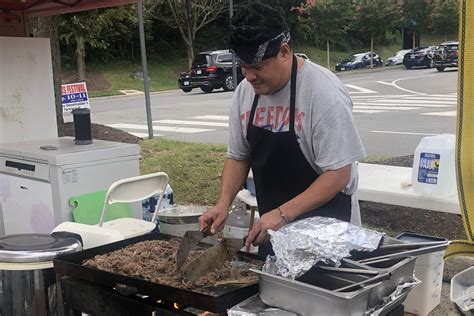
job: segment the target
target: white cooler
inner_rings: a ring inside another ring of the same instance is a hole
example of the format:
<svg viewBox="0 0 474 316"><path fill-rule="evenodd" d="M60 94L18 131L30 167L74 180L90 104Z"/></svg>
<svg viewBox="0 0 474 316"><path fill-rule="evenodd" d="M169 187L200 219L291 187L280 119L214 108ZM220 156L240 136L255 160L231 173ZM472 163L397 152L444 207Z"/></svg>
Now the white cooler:
<svg viewBox="0 0 474 316"><path fill-rule="evenodd" d="M407 298L404 303L404 311L422 316L426 316L440 303L441 297L442 282L444 267L444 259L443 261L444 250L418 256L416 260L415 269L415 276L422 281L422 284L411 290ZM396 237L397 239L409 242L426 242L447 241L447 239L410 233L403 233Z"/></svg>

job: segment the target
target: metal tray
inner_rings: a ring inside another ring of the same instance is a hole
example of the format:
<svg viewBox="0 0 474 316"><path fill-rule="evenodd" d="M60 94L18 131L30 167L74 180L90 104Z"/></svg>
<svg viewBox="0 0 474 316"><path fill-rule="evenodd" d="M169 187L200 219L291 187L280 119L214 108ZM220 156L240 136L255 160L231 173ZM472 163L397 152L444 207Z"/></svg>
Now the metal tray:
<svg viewBox="0 0 474 316"><path fill-rule="evenodd" d="M372 265L365 265L351 261L345 262L348 266L352 264L359 269L377 270L381 273L391 273L391 278L371 284L367 275L352 273L338 273L334 274L328 273L318 275L317 269L312 269L315 275L306 275L301 281L284 278L260 271L251 270L259 274L259 281L260 297L265 304L294 312L304 316L323 315L361 315L371 308L380 304L383 298L392 292L398 284L411 281L413 274L416 257L389 259L383 262ZM338 288L342 288L359 282L366 279L368 284L356 290L350 291L337 291Z"/></svg>
<svg viewBox="0 0 474 316"><path fill-rule="evenodd" d="M337 292L298 281L284 278L260 271L252 270L259 274L259 281L260 298L265 304L286 310L291 311L304 316L315 315L349 316L360 316L367 311L367 306L371 289L375 288L379 283L372 284L353 292Z"/></svg>
<svg viewBox="0 0 474 316"><path fill-rule="evenodd" d="M193 307L202 310L213 312L224 312L229 308L258 292L258 286L257 282L249 285L224 285L206 288L211 294L204 294L189 290L177 288L127 276L104 271L84 266L81 264L84 260L92 258L97 255L105 254L125 247L132 244L142 241L159 239L164 240L168 240L173 237L157 233L153 233L86 250L76 253L59 257L54 260L54 268L60 279L67 277L86 281L100 285L113 288L118 284L124 285L135 290L138 294L147 295L156 300L171 303L176 303L183 307ZM262 258L256 255L240 252L239 257L243 260L258 260L262 261Z"/></svg>

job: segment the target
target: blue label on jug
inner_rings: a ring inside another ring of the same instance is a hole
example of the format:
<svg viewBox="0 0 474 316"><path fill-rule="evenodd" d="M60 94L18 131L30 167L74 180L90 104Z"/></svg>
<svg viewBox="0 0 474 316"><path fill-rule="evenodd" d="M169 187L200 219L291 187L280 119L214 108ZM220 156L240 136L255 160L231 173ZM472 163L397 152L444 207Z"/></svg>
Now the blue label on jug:
<svg viewBox="0 0 474 316"><path fill-rule="evenodd" d="M420 158L418 176L418 182L422 183L433 184L437 184L438 180L439 167L440 159L440 155L432 153L421 153Z"/></svg>

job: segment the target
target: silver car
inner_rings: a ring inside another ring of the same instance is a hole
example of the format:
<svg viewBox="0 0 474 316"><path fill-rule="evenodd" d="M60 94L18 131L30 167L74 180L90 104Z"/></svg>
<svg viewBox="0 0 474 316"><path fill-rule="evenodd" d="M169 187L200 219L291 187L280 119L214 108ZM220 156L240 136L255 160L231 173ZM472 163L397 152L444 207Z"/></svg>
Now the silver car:
<svg viewBox="0 0 474 316"><path fill-rule="evenodd" d="M406 50L401 50L397 52L386 60L386 66L397 65L402 64L403 62L404 55L410 51L410 49L404 49Z"/></svg>

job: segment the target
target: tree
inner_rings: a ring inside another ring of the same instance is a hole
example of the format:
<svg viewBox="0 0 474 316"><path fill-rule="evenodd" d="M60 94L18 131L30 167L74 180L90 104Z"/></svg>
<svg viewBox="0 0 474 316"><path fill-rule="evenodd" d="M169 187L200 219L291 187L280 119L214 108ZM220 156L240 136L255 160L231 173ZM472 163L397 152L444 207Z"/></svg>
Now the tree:
<svg viewBox="0 0 474 316"><path fill-rule="evenodd" d="M305 9L301 7L303 0L262 0L262 3L266 4L277 10L281 13L289 27L290 31L291 31L292 41L300 43L304 42L307 38L310 31L304 19L301 19L300 15L300 11Z"/></svg>
<svg viewBox="0 0 474 316"><path fill-rule="evenodd" d="M79 81L86 81L86 76L85 58L86 56L86 43L94 47L99 47L106 48L107 46L105 42L100 39L100 34L107 21L100 16L98 9L65 15L63 16L60 24L61 30L61 34L60 38L68 45L75 44L75 52L77 65L78 77Z"/></svg>
<svg viewBox="0 0 474 316"><path fill-rule="evenodd" d="M197 32L204 26L215 20L217 18L228 8L228 4L227 0L155 0L162 5L156 7L155 14L156 18L164 22L171 27L178 29L186 48L188 63L188 67L191 67L194 56L194 44ZM163 11L159 9L165 9Z"/></svg>
<svg viewBox="0 0 474 316"><path fill-rule="evenodd" d="M458 33L459 21L459 5L457 0L438 0L433 3L433 10L431 18L431 26L435 34L444 35L446 40L448 39L448 35L453 35Z"/></svg>
<svg viewBox="0 0 474 316"><path fill-rule="evenodd" d="M413 47L416 47L415 43L416 35L429 30L430 24L430 18L432 7L426 1L416 0L405 0L402 7L403 17L403 21L405 26L413 31Z"/></svg>
<svg viewBox="0 0 474 316"><path fill-rule="evenodd" d="M330 0L304 7L304 13L307 14L309 21L311 27L316 36L320 37L326 44L327 56L327 68L330 68L330 43L342 42L348 30L352 27L355 8L351 2L344 0L336 0L328 1Z"/></svg>
<svg viewBox="0 0 474 316"><path fill-rule="evenodd" d="M360 1L356 8L354 28L364 37L366 36L370 38L370 51L373 52L374 48L374 39L379 41L384 40L388 32L393 32L400 19L400 8L390 0L363 0L365 1ZM372 57L370 60L370 67L372 67Z"/></svg>
<svg viewBox="0 0 474 316"><path fill-rule="evenodd" d="M136 24L137 19L133 4L114 8L98 9L76 13L61 16L61 20L60 24L61 30L61 40L68 45L75 44L75 51L79 81L86 81L86 68L85 64L86 50L87 46L105 51L113 43L117 44L119 49L122 48L121 54L124 54L123 50L125 45L130 45L137 32Z"/></svg>
<svg viewBox="0 0 474 316"><path fill-rule="evenodd" d="M55 97L56 119L58 128L64 123L62 106L61 95L61 57L58 33L58 27L59 21L57 16L50 16L46 17L30 18L28 23L30 30L34 37L44 37L50 39L52 62L53 82Z"/></svg>

